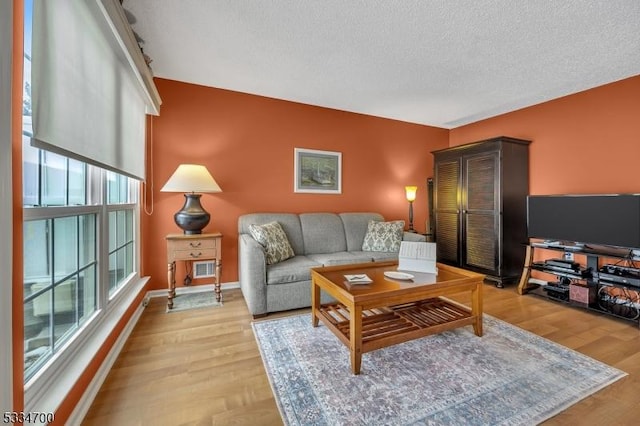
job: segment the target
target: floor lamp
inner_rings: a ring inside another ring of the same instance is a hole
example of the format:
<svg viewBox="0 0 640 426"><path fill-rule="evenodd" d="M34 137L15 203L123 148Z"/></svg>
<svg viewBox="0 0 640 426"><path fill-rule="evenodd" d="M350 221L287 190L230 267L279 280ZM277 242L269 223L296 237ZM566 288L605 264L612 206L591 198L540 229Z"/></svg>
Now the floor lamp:
<svg viewBox="0 0 640 426"><path fill-rule="evenodd" d="M406 194L406 198L409 203L409 227L408 232L416 232L413 226L413 202L415 201L417 189L417 186L406 186L405 189Z"/></svg>

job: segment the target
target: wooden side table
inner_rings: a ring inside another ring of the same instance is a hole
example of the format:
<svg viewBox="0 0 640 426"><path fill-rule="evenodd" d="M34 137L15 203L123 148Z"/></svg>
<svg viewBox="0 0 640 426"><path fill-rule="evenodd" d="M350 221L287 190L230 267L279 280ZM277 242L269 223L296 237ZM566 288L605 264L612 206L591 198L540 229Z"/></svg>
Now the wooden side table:
<svg viewBox="0 0 640 426"><path fill-rule="evenodd" d="M220 277L222 262L222 234L218 232L213 233L188 235L182 234L170 234L166 236L167 244L168 276L168 308L173 309L173 299L175 296L175 279L176 261L192 262L197 261L210 260L215 262L215 268L214 287L216 295L216 299L219 303L222 299L222 295L220 285Z"/></svg>

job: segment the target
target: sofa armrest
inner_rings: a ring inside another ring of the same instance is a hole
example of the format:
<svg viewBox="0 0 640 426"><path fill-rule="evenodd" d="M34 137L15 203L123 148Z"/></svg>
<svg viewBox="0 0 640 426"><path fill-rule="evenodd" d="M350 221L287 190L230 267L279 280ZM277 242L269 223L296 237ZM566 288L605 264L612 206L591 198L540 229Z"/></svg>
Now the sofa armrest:
<svg viewBox="0 0 640 426"><path fill-rule="evenodd" d="M403 236L403 241L418 242L426 242L426 236L418 233L404 231Z"/></svg>
<svg viewBox="0 0 640 426"><path fill-rule="evenodd" d="M264 249L254 238L247 234L239 234L238 263L239 281L241 290L246 303L251 314L255 316L267 313L266 262L266 258Z"/></svg>

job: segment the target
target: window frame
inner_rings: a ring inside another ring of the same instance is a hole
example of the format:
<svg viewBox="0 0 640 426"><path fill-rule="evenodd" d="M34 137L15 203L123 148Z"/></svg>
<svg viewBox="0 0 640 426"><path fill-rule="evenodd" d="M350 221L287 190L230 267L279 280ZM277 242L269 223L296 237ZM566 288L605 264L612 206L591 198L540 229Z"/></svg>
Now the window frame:
<svg viewBox="0 0 640 426"><path fill-rule="evenodd" d="M51 219L89 214L96 214L96 258L98 263L97 274L96 310L59 347L24 384L25 394L25 410L54 411L99 349L104 343L109 334L146 284L148 277L140 277L140 200L137 196L134 203L110 204L103 203L77 206L23 207L23 221ZM108 228L109 229L108 215L110 211L131 210L133 215L133 231L134 247L133 254L134 270L114 292L109 296ZM91 166L87 166L86 189L94 195L88 195L87 200L106 200L107 182L107 171ZM129 191L130 195L139 193L139 186L134 180L130 180Z"/></svg>
<svg viewBox="0 0 640 426"><path fill-rule="evenodd" d="M89 402L93 398L142 312L147 300L144 293L149 277L142 277L140 273L141 245L141 201L139 184L129 185L129 191L137 196L132 203L108 205L106 194L106 170L95 167L87 167L85 174L85 204L81 206L22 206L22 220L49 219L52 213L56 215L83 214L92 209L99 211L96 221L96 254L99 263L97 272L98 288L95 312L61 345L57 353L53 354L30 379L14 385L23 387L24 395L22 411L56 412L80 380L91 381L68 421L72 423L80 422ZM123 65L131 68L140 81L148 113L158 115L161 100L153 82L153 77L144 60L118 0L98 0L96 7L108 22L117 42L116 50L122 49ZM108 291L108 211L130 209L133 213L133 229L134 247L133 254L134 270L109 298ZM26 22L33 5L31 0L25 0L24 8L25 22L21 28L25 33L25 61L31 53L31 49L26 50L26 42L32 38L26 34L31 28L31 21ZM15 298L25 300L18 282L11 291L21 291ZM13 23L13 13L0 15L0 21L5 23L4 16ZM13 378L13 371L24 366L13 363L9 378ZM27 63L20 78L30 82L27 78ZM23 270L15 273L24 286ZM13 32L12 25L3 25L0 33L5 34L4 27ZM100 367L93 368L97 356L101 362ZM11 300L3 297L0 302L11 305ZM84 163L89 164L93 158L81 157ZM5 41L3 37L1 54L5 54ZM19 207L7 202L10 211ZM21 223L16 226L17 232L23 232ZM12 149L11 144L7 150L9 160ZM94 377L86 377L85 371L90 372ZM8 11L3 1L2 12ZM2 84L2 93L9 86ZM0 153L5 153L4 146L0 146ZM10 323L10 338L14 327ZM23 136L31 136L23 130ZM21 251L24 247L12 247ZM6 112L0 107L0 114ZM0 136L5 136L2 129ZM8 196L9 202L14 197Z"/></svg>
<svg viewBox="0 0 640 426"><path fill-rule="evenodd" d="M136 236L139 223L138 217L136 214L136 205L132 203L127 203L125 204L114 204L106 205L105 220L107 223L107 231L108 233L109 214L113 212L128 211L132 212L132 218L133 222L132 226L133 250L134 255L133 258L132 273L125 277L125 279L120 283L116 281L116 286L114 291L110 294L110 279L107 274L105 285L107 294L107 300L112 299L119 292L122 287L126 286L131 279L131 275L135 275L139 269L140 256L135 255L139 253L139 241ZM112 254L108 244L108 237L105 237L107 244L105 254L107 263L105 268L108 274L110 269L109 260L109 256ZM121 250L118 247L114 252Z"/></svg>
<svg viewBox="0 0 640 426"><path fill-rule="evenodd" d="M32 221L51 221L52 226L57 219L72 218L76 219L82 216L94 216L94 243L95 255L92 263L95 270L95 286L99 285L100 260L98 253L98 247L99 206L94 206L81 212L76 206L69 208L33 208L24 209L24 223ZM67 341L82 329L84 324L93 318L93 313L78 323L72 323L73 330L70 336L65 337L58 341L54 338L53 347L53 353L46 359L40 359L35 363L36 371L31 377L27 375L27 369L24 370L25 382L29 382L31 378L37 376L40 370L47 367L49 360L55 357L57 352L64 350ZM47 285L42 289L46 295L55 286L61 286L71 276L77 275L85 268L77 264L73 271L66 271L61 275L55 275L55 266L51 266L52 270L46 272ZM23 297L24 315L27 315L26 305L35 301L33 294L26 295L27 281L31 281L31 277L23 276ZM52 333L52 328L60 325L50 316L47 320L48 333ZM51 255L55 256L55 236L52 236L52 240L46 242L52 246L46 249L51 251ZM74 306L80 306L82 302L78 300L79 293L75 292ZM96 294L94 314L98 309L100 298ZM76 235L76 244L78 244L79 235ZM27 245L25 239L22 246ZM23 341L26 341L26 336L23 336Z"/></svg>

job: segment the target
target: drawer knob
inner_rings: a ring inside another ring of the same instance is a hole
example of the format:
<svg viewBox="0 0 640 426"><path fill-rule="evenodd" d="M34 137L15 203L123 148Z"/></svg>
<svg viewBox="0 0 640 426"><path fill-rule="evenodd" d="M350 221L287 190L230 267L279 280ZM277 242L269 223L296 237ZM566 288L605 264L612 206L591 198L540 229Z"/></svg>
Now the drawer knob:
<svg viewBox="0 0 640 426"><path fill-rule="evenodd" d="M196 258L201 256L203 254L200 252L196 253L190 253L190 256Z"/></svg>
<svg viewBox="0 0 640 426"><path fill-rule="evenodd" d="M192 248L195 248L200 247L201 243L201 242L191 242L189 243Z"/></svg>

